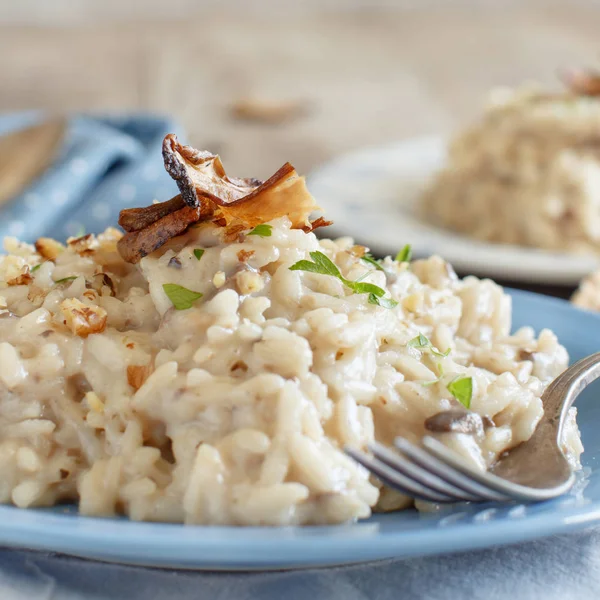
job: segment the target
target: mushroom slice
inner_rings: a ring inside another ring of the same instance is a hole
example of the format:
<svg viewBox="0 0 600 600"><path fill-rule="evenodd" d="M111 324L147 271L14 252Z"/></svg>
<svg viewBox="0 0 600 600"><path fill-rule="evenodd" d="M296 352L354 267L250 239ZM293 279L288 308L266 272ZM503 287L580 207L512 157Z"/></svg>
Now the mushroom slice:
<svg viewBox="0 0 600 600"><path fill-rule="evenodd" d="M126 262L136 263L149 254L163 245L170 239L185 232L190 225L199 221L201 217L201 209L186 206L161 218L142 230L126 233L117 244L120 255Z"/></svg>
<svg viewBox="0 0 600 600"><path fill-rule="evenodd" d="M139 231L149 226L160 219L186 206L180 194L165 202L154 204L147 207L127 209L121 211L119 217L119 225L127 232Z"/></svg>
<svg viewBox="0 0 600 600"><path fill-rule="evenodd" d="M134 263L164 245L168 240L185 232L190 225L202 221L210 221L224 228L226 239L234 239L244 231L279 217L288 216L294 228L300 228L307 232L331 223L320 218L311 223L308 218L318 207L305 185L305 181L288 162L264 183L256 179L241 179L228 177L218 156L186 146L181 145L173 133L165 137L163 144L163 154L166 170L176 181L181 194L166 202L143 208L121 210L119 224L128 232L118 243L119 252L125 261Z"/></svg>
<svg viewBox="0 0 600 600"><path fill-rule="evenodd" d="M474 435L482 435L484 428L483 422L481 416L476 413L459 409L453 409L440 412L433 415L425 420L425 428L429 431L437 433L462 433Z"/></svg>
<svg viewBox="0 0 600 600"><path fill-rule="evenodd" d="M174 134L166 135L163 145L163 156L166 170L177 183L183 199L188 206L201 207L201 214L213 214L212 220L226 226L239 225L249 228L282 216L289 216L294 228L301 228L309 225L308 218L318 207L305 185L304 178L299 176L291 164L286 163L271 177L263 183L256 179L242 179L227 177L219 156L181 145Z"/></svg>

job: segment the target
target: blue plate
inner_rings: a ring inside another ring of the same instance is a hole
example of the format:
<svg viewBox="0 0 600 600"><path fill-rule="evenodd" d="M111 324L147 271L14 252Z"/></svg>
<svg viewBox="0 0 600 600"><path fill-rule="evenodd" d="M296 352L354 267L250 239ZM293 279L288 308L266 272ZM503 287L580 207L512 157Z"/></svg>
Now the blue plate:
<svg viewBox="0 0 600 600"><path fill-rule="evenodd" d="M55 551L105 561L152 566L219 570L296 568L337 565L397 557L405 557L471 549L515 542L583 528L600 519L600 474L597 465L600 454L600 416L600 385L589 388L578 400L579 422L585 447L584 472L572 493L556 500L534 505L459 505L434 514L420 514L410 511L375 516L365 521L344 526L265 528L202 527L132 522L125 519L98 519L78 516L74 509L61 507L47 510L22 510L7 506L0 507L0 545ZM514 301L514 326L533 325L537 330L547 327L554 330L574 361L600 349L600 316L577 309L562 301L522 292L511 291Z"/></svg>

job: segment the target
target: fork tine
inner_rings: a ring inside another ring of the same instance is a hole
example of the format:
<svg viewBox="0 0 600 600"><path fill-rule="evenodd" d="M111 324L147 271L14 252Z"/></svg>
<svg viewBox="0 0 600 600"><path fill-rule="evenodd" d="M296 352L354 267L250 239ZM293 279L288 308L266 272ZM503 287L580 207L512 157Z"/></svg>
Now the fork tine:
<svg viewBox="0 0 600 600"><path fill-rule="evenodd" d="M346 448L345 452L377 477L385 484L409 496L430 502L443 503L454 502L455 499L446 495L435 492L415 481L406 477L388 466L380 460L373 458L351 448Z"/></svg>
<svg viewBox="0 0 600 600"><path fill-rule="evenodd" d="M429 452L429 448L426 449L418 447L402 437L397 437L394 441L394 445L402 452L417 464L451 484L477 497L482 501L504 501L512 499L511 496L493 489L482 483L474 480L461 470L457 470L454 466L441 459L440 454L436 452L435 455ZM434 439L427 436L424 441L424 445L426 439ZM443 448L448 451L445 446Z"/></svg>
<svg viewBox="0 0 600 600"><path fill-rule="evenodd" d="M471 483L480 486L484 486L492 493L500 495L504 501L508 499L522 501L540 500L539 490L518 485L507 481L489 472L477 472L464 465L458 456L433 437L427 436L423 440L423 444L431 455L445 464L447 469L470 479Z"/></svg>
<svg viewBox="0 0 600 600"><path fill-rule="evenodd" d="M375 457L383 462L395 470L437 492L453 498L457 501L477 501L482 500L480 496L466 491L447 482L425 468L411 461L405 456L391 450L376 442L369 444L369 448Z"/></svg>

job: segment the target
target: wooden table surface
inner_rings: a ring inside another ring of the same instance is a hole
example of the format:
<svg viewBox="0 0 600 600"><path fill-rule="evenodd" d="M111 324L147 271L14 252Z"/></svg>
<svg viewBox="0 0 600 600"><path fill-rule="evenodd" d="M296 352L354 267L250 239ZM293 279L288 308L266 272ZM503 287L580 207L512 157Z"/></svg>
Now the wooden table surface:
<svg viewBox="0 0 600 600"><path fill-rule="evenodd" d="M266 177L288 159L303 173L340 152L422 134L447 133L474 117L489 88L532 80L557 87L557 68L600 64L600 7L595 2L566 2L561 3L461 2L453 7L438 1L432 7L398 10L364 7L360 10L310 10L291 15L284 10L253 14L214 7L185 20L111 22L89 18L70 26L0 25L0 112L38 107L56 111L136 110L155 111L175 115L192 144L220 152L231 175ZM299 101L306 107L305 115L282 125L240 121L232 116L230 106L238 100L250 97L268 101Z"/></svg>

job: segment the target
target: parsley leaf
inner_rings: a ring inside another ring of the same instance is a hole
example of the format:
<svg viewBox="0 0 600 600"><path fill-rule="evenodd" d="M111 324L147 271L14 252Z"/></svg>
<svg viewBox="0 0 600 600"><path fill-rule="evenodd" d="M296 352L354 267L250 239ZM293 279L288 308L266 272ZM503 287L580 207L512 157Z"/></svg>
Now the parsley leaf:
<svg viewBox="0 0 600 600"><path fill-rule="evenodd" d="M77 279L78 276L70 276L58 280L53 283L57 284L61 284L69 282L71 282Z"/></svg>
<svg viewBox="0 0 600 600"><path fill-rule="evenodd" d="M375 294L371 293L368 298L368 303L378 305L390 309L395 308L399 303L392 298L379 297Z"/></svg>
<svg viewBox="0 0 600 600"><path fill-rule="evenodd" d="M394 300L390 298L384 298L385 293L384 289L374 284L365 282L348 280L342 276L338 267L324 254L318 250L310 253L313 262L306 260L300 260L289 268L293 271L304 271L336 277L355 294L368 294L368 302L374 304L388 308L394 308L398 303Z"/></svg>
<svg viewBox="0 0 600 600"><path fill-rule="evenodd" d="M268 224L259 224L251 231L246 235L257 235L261 237L270 237L272 234L272 226Z"/></svg>
<svg viewBox="0 0 600 600"><path fill-rule="evenodd" d="M377 270L382 271L384 271L383 267L381 266L377 260L373 258L373 256L368 253L361 257L361 261L362 260L372 266Z"/></svg>
<svg viewBox="0 0 600 600"><path fill-rule="evenodd" d="M182 286L175 284L169 284L163 284L163 289L171 301L176 310L185 310L191 308L194 302L199 299L202 298L203 294L188 289Z"/></svg>
<svg viewBox="0 0 600 600"><path fill-rule="evenodd" d="M32 273L36 272L40 268L43 263L39 263L30 269L30 273Z"/></svg>
<svg viewBox="0 0 600 600"><path fill-rule="evenodd" d="M460 376L450 382L447 386L447 388L454 398L458 400L464 407L468 409L470 408L473 390L473 386L472 377Z"/></svg>
<svg viewBox="0 0 600 600"><path fill-rule="evenodd" d="M395 258L396 262L410 262L412 255L412 249L410 244L406 244L397 254Z"/></svg>
<svg viewBox="0 0 600 600"><path fill-rule="evenodd" d="M409 341L406 346L419 349L425 349L431 347L431 343L429 339L420 332L419 335Z"/></svg>
<svg viewBox="0 0 600 600"><path fill-rule="evenodd" d="M199 261L202 257L205 251L206 250L199 248L197 248L193 250L193 253L197 260Z"/></svg>
<svg viewBox="0 0 600 600"><path fill-rule="evenodd" d="M420 333L419 335L412 339L407 343L407 347L410 347L425 351L428 350L434 355L440 357L446 357L451 353L451 348L449 348L443 353L434 348L431 342L427 337Z"/></svg>
<svg viewBox="0 0 600 600"><path fill-rule="evenodd" d="M318 251L309 253L311 258L312 258L313 262L306 260L299 261L290 267L290 270L294 271L298 270L333 276L343 281L343 279L339 270L335 264L325 255Z"/></svg>

